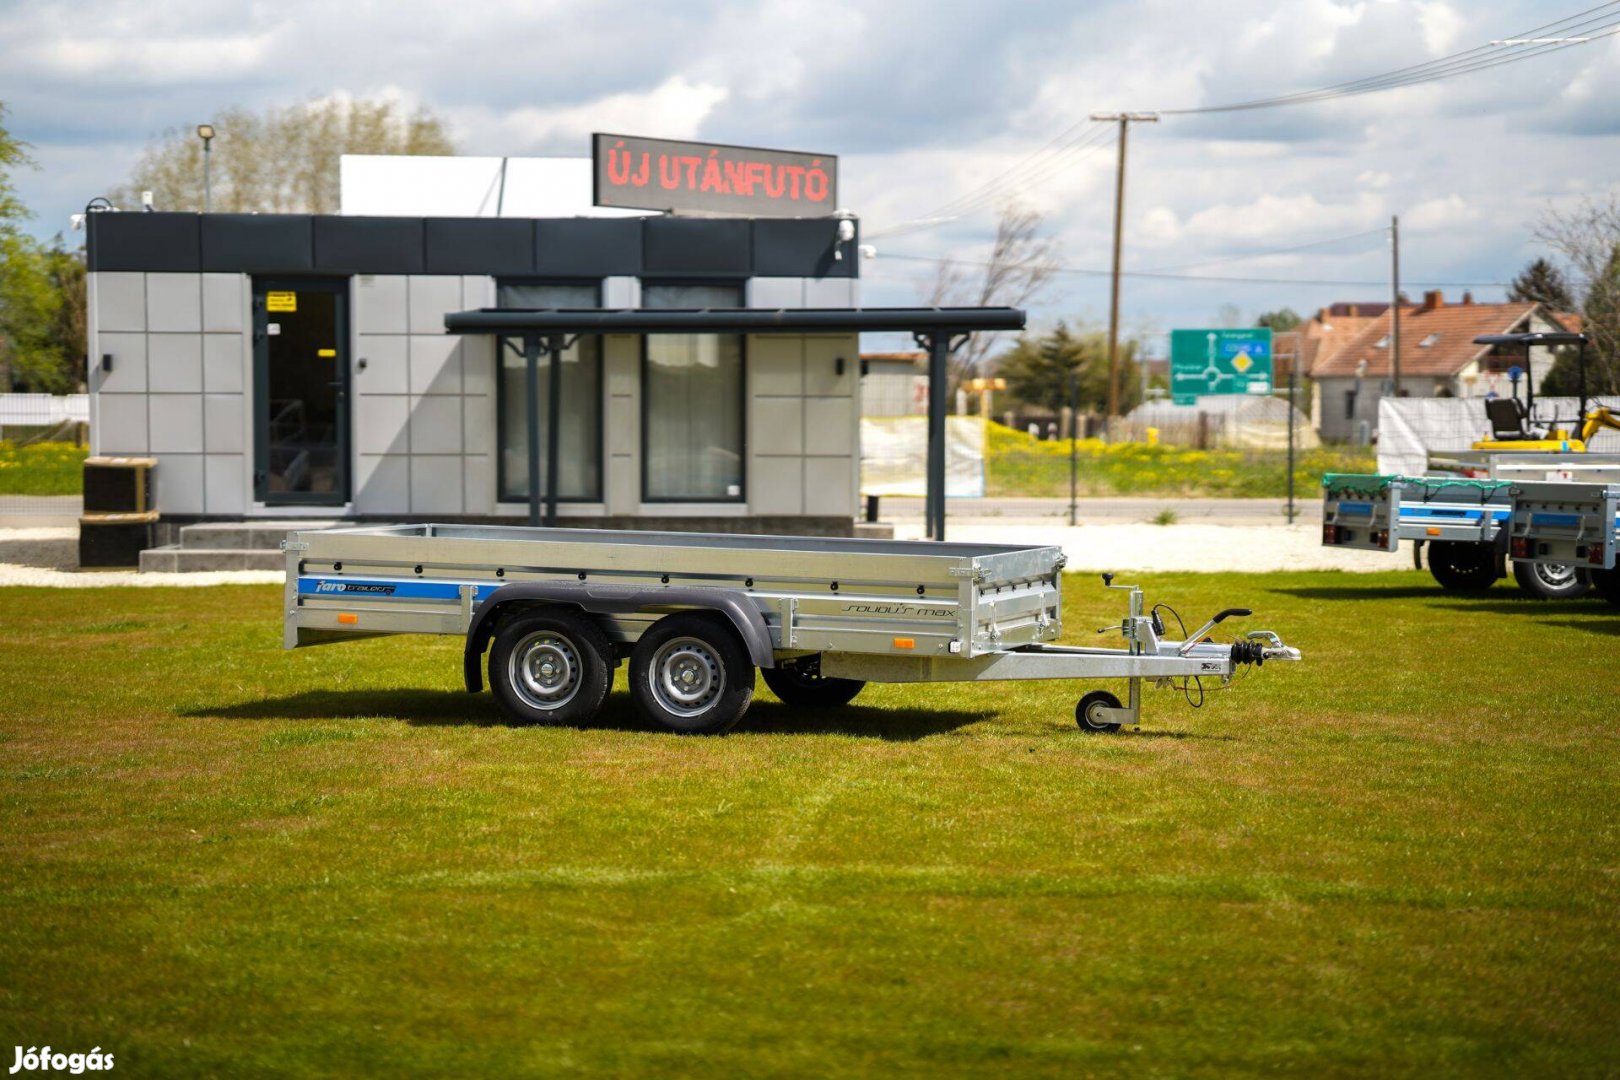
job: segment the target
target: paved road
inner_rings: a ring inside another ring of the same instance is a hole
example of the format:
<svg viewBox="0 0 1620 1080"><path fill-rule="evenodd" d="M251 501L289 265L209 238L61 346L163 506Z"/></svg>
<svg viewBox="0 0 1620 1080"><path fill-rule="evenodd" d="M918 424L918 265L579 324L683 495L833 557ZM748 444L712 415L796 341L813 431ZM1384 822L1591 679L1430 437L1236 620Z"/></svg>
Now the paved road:
<svg viewBox="0 0 1620 1080"><path fill-rule="evenodd" d="M78 496L33 496L5 495L0 497L0 526L11 528L46 528L72 526L76 527L82 511L82 498Z"/></svg>
<svg viewBox="0 0 1620 1080"><path fill-rule="evenodd" d="M1150 522L1164 510L1174 511L1176 523L1263 525L1268 524L1285 525L1285 499L1271 498L1098 497L1078 500L1078 524L1103 523L1112 524ZM1068 499L1009 497L1005 498L951 498L947 505L948 521L981 523L1027 521L1045 524L1067 524ZM880 520L897 524L923 519L924 499L892 496L880 499ZM1296 500L1296 522L1320 522L1322 508L1320 500Z"/></svg>

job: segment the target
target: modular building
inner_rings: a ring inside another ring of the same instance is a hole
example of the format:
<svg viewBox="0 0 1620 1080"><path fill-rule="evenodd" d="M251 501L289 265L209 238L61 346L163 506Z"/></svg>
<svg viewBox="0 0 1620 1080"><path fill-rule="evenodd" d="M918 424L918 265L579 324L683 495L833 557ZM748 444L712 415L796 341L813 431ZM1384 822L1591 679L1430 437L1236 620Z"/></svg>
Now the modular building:
<svg viewBox="0 0 1620 1080"><path fill-rule="evenodd" d="M522 345L499 335L447 333L446 316L478 309L851 309L858 306L857 243L832 218L460 218L100 212L88 215L89 401L93 453L152 457L155 506L165 524L262 518L471 521L522 520L530 511L529 417L551 412L530 407ZM561 353L556 511L567 525L837 534L851 533L858 490L858 333L582 334Z"/></svg>

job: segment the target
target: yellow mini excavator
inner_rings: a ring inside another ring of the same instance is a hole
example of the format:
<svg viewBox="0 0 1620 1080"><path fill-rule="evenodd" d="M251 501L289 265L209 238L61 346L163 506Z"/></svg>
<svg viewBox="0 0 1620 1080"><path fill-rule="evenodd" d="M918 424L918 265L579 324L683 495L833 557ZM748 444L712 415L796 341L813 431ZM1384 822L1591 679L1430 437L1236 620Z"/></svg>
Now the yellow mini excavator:
<svg viewBox="0 0 1620 1080"><path fill-rule="evenodd" d="M1488 399L1484 402L1492 437L1472 443L1473 450L1563 453L1584 453L1591 438L1604 427L1620 430L1620 418L1606 406L1587 407L1585 356L1588 339L1585 334L1558 331L1487 335L1474 338L1476 344L1521 346L1525 349L1526 401L1518 399L1516 378L1513 397ZM1572 421L1550 420L1539 425L1533 418L1535 400L1534 379L1529 376L1529 350L1536 346L1556 347L1576 345L1579 403L1577 418Z"/></svg>

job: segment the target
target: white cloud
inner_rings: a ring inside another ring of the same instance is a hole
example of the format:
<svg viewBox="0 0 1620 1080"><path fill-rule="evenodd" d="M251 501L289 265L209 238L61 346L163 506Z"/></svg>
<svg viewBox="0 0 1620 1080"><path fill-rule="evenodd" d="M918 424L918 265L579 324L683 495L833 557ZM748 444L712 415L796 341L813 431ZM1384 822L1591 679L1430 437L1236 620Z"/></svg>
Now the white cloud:
<svg viewBox="0 0 1620 1080"><path fill-rule="evenodd" d="M1451 52L1461 36L1464 25L1463 17L1447 3L1442 0L1418 4L1418 20L1421 27L1425 46L1431 54L1439 55Z"/></svg>
<svg viewBox="0 0 1620 1080"><path fill-rule="evenodd" d="M1402 223L1414 229L1445 229L1477 222L1482 216L1480 211L1471 205L1460 195L1454 193L1449 195L1424 201L1414 206L1402 216Z"/></svg>
<svg viewBox="0 0 1620 1080"><path fill-rule="evenodd" d="M563 108L522 107L494 115L487 110L453 110L450 117L471 129L471 147L495 153L513 153L523 149L571 146L577 152L587 151L589 134L598 131L650 133L663 137L680 139L697 137L705 119L727 96L728 88L710 83L694 83L678 75L645 92L626 92Z"/></svg>

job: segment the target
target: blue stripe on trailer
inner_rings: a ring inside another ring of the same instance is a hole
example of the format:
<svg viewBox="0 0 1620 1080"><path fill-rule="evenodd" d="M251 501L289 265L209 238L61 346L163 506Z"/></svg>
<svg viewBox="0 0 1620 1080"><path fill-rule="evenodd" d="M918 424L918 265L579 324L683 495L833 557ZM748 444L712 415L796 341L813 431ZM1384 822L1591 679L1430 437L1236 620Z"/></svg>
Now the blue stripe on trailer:
<svg viewBox="0 0 1620 1080"><path fill-rule="evenodd" d="M1551 513L1532 513L1530 515L1530 525L1535 526L1574 526L1579 524L1581 519L1579 514Z"/></svg>
<svg viewBox="0 0 1620 1080"><path fill-rule="evenodd" d="M299 577L298 592L301 596L372 598L380 597L418 599L459 600L462 584L455 582L411 580L405 581L393 581L341 578ZM501 586L482 584L475 587L474 602L485 599Z"/></svg>
<svg viewBox="0 0 1620 1080"><path fill-rule="evenodd" d="M1340 501L1338 505L1338 511L1341 515L1372 516L1372 502L1350 502Z"/></svg>

